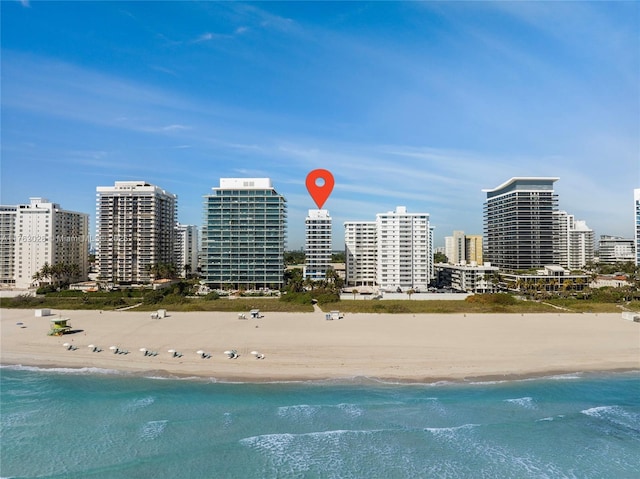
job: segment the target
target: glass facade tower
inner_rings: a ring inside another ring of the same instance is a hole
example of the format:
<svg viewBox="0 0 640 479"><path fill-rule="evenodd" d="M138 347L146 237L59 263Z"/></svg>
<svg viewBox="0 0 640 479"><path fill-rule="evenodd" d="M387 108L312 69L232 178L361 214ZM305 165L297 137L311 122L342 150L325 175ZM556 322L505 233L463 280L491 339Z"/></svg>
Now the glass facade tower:
<svg viewBox="0 0 640 479"><path fill-rule="evenodd" d="M278 289L282 287L284 278L284 252L286 236L286 199L272 187L271 180L267 178L220 178L220 187L213 189L213 194L204 196L204 213L202 233L202 248L201 257L203 278L209 286L215 288L250 289L265 288Z"/></svg>
<svg viewBox="0 0 640 479"><path fill-rule="evenodd" d="M555 243L557 236L557 222L555 213L558 209L558 200L552 185L560 178L528 177L517 177L509 180L496 188L483 190L488 195L484 207L484 234L485 240L484 260L501 269L511 271L526 270L556 263Z"/></svg>

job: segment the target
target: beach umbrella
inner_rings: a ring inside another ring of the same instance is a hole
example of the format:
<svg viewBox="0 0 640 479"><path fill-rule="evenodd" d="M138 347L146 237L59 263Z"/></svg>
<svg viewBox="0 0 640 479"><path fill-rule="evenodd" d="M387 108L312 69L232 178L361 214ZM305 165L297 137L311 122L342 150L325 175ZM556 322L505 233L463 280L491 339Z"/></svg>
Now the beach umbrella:
<svg viewBox="0 0 640 479"><path fill-rule="evenodd" d="M91 344L86 347L91 348L93 348L91 349L95 348L95 345Z"/></svg>
<svg viewBox="0 0 640 479"><path fill-rule="evenodd" d="M173 349L169 349L168 352L169 353L174 353L177 351Z"/></svg>
<svg viewBox="0 0 640 479"><path fill-rule="evenodd" d="M140 348L139 351L141 352L145 352L148 350L145 348Z"/></svg>
<svg viewBox="0 0 640 479"><path fill-rule="evenodd" d="M256 356L260 355L259 354L259 352L255 351L251 351L251 353L249 354Z"/></svg>
<svg viewBox="0 0 640 479"><path fill-rule="evenodd" d="M227 355L231 355L232 353L232 351L227 351L229 350L223 352L225 353L223 354Z"/></svg>
<svg viewBox="0 0 640 479"><path fill-rule="evenodd" d="M64 347L69 347L70 345L70 343L66 342L64 343L63 344Z"/></svg>
<svg viewBox="0 0 640 479"><path fill-rule="evenodd" d="M197 353L196 354L200 355L204 355L204 351L203 350L199 350L195 352Z"/></svg>
<svg viewBox="0 0 640 479"><path fill-rule="evenodd" d="M110 346L109 349L112 350L116 350L119 349L115 346Z"/></svg>

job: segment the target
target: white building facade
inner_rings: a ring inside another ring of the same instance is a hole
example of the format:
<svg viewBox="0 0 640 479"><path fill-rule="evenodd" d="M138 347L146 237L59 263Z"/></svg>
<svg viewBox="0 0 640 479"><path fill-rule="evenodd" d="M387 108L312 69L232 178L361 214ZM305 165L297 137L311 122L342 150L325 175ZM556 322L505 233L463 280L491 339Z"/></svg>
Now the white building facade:
<svg viewBox="0 0 640 479"><path fill-rule="evenodd" d="M556 251L556 264L571 270L581 269L594 260L595 242L595 235L592 229L588 227L585 221L576 220L574 216L564 211L559 211L555 213L557 224Z"/></svg>
<svg viewBox="0 0 640 479"><path fill-rule="evenodd" d="M177 273L183 278L192 273L196 273L198 268L199 248L199 244L198 229L196 225L186 225L178 223L175 228L176 233L174 251L174 259Z"/></svg>
<svg viewBox="0 0 640 479"><path fill-rule="evenodd" d="M454 231L452 236L445 237L445 246L446 250L445 254L449 263L454 264L463 264L466 260L466 250L465 235L463 231Z"/></svg>
<svg viewBox="0 0 640 479"><path fill-rule="evenodd" d="M498 267L492 267L489 263L482 265L469 265L439 264L435 265L439 285L453 288L454 290L476 293L491 293L497 291L497 285L495 279L499 271Z"/></svg>
<svg viewBox="0 0 640 479"><path fill-rule="evenodd" d="M377 260L377 284L384 291L392 291L412 289L421 289L426 290L434 276L433 261L433 231L429 222L429 215L425 213L408 213L405 206L397 206L394 212L376 214Z"/></svg>
<svg viewBox="0 0 640 479"><path fill-rule="evenodd" d="M374 287L377 281L377 230L375 221L344 222L345 230L345 285L355 287L359 286Z"/></svg>
<svg viewBox="0 0 640 479"><path fill-rule="evenodd" d="M328 210L318 209L310 209L305 220L305 264L303 274L304 278L316 281L325 279L327 271L330 267L332 251L332 220L329 214Z"/></svg>
<svg viewBox="0 0 640 479"><path fill-rule="evenodd" d="M14 206L4 206L0 208L0 227L4 236L0 250L0 261L3 284L25 290L35 285L34 277L46 263L50 266L65 265L68 271L57 274L57 280L68 282L86 279L88 272L88 252L89 248L88 214L64 210L59 205L44 198L36 197L30 199L30 203ZM37 281L38 284L54 282L54 277L50 276Z"/></svg>
<svg viewBox="0 0 640 479"><path fill-rule="evenodd" d="M607 235L601 235L599 242L599 262L607 264L611 264L629 262L636 262L635 240L633 239Z"/></svg>
<svg viewBox="0 0 640 479"><path fill-rule="evenodd" d="M174 264L175 229L177 213L177 196L159 187L143 181L116 181L114 186L97 186L97 218L96 259L100 280L110 283L125 284L135 284L151 282L151 268L155 265L166 264Z"/></svg>

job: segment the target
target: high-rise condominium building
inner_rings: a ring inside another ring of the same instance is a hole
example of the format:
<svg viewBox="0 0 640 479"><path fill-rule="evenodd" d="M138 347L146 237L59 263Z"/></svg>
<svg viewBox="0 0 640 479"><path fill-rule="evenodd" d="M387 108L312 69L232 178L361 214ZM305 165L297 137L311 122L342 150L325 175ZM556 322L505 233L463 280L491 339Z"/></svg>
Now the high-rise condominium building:
<svg viewBox="0 0 640 479"><path fill-rule="evenodd" d="M217 288L229 287L250 289L267 287L275 289L282 287L284 276L284 252L286 236L286 199L275 190L269 178L221 178L219 188L213 188L213 194L204 196L204 213L202 233L202 265L203 279L211 286Z"/></svg>
<svg viewBox="0 0 640 479"><path fill-rule="evenodd" d="M587 263L593 262L594 258L594 244L595 238L593 230L588 227L585 221L575 220L575 217L564 211L555 212L557 224L556 259L557 264L571 270L584 268Z"/></svg>
<svg viewBox="0 0 640 479"><path fill-rule="evenodd" d="M467 264L472 264L483 265L483 235L466 235L465 240L466 260Z"/></svg>
<svg viewBox="0 0 640 479"><path fill-rule="evenodd" d="M610 264L630 262L634 262L636 260L635 239L606 235L601 235L599 242L599 259L600 263Z"/></svg>
<svg viewBox="0 0 640 479"><path fill-rule="evenodd" d="M44 198L30 198L30 203L14 206L0 206L0 226L3 236L0 246L0 269L2 276L2 283L20 288L30 288L34 283L33 277L46 264L51 266L64 265L69 267L66 272L60 273L57 279L64 281L76 281L86 279L88 271L88 214L64 210L59 205ZM38 283L50 283L55 279L51 276L42 278Z"/></svg>
<svg viewBox="0 0 640 479"><path fill-rule="evenodd" d="M399 206L392 212L376 214L377 260L377 282L379 287L384 290L409 289L426 289L434 277L433 260L433 231L429 222L429 215L425 213L408 213L405 207Z"/></svg>
<svg viewBox="0 0 640 479"><path fill-rule="evenodd" d="M345 268L346 274L345 285L350 286L368 286L372 287L376 285L377 277L377 256L376 221L362 221L360 222L345 222Z"/></svg>
<svg viewBox="0 0 640 479"><path fill-rule="evenodd" d="M177 196L157 186L141 181L116 181L114 186L97 186L97 224L96 255L100 280L119 284L145 283L152 280L152 268L157 265L174 264L174 244L177 209Z"/></svg>
<svg viewBox="0 0 640 479"><path fill-rule="evenodd" d="M331 262L332 248L332 221L330 216L328 210L318 209L310 209L305 220L305 257L304 278L314 280L322 280L326 278L326 274Z"/></svg>
<svg viewBox="0 0 640 479"><path fill-rule="evenodd" d="M482 249L483 239L482 235L467 235L462 231L454 231L452 236L445 236L445 255L449 264L483 264L483 260Z"/></svg>
<svg viewBox="0 0 640 479"><path fill-rule="evenodd" d="M0 205L0 284L4 286L15 286L15 259L16 229L17 206L11 205Z"/></svg>
<svg viewBox="0 0 640 479"><path fill-rule="evenodd" d="M466 250L465 235L463 231L454 231L453 236L445 238L446 255L449 263L454 264L464 264L466 261Z"/></svg>
<svg viewBox="0 0 640 479"><path fill-rule="evenodd" d="M198 234L198 230L196 225L189 225L177 224L175 229L176 231L174 255L176 271L181 277L185 277L191 273L196 273L198 266L199 249Z"/></svg>
<svg viewBox="0 0 640 479"><path fill-rule="evenodd" d="M484 206L484 260L501 269L514 271L531 269L555 263L554 246L554 239L556 235L556 222L554 213L558 207L558 199L552 184L560 178L536 177L516 177L509 180L495 188L482 190L488 195Z"/></svg>
<svg viewBox="0 0 640 479"><path fill-rule="evenodd" d="M637 266L640 265L640 189L634 189L634 200L635 222L635 229L634 227L635 235L635 243L636 257L635 261Z"/></svg>

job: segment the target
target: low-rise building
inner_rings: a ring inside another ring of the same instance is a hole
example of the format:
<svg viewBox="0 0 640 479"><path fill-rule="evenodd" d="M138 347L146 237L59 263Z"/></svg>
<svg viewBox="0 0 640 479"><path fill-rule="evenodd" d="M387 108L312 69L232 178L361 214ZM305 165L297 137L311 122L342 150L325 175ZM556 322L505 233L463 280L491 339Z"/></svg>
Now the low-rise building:
<svg viewBox="0 0 640 479"><path fill-rule="evenodd" d="M590 276L585 274L569 274L563 267L556 265L548 265L534 273L516 274L504 273L500 274L500 283L502 288L516 292L532 294L543 293L575 292L584 290L590 284Z"/></svg>
<svg viewBox="0 0 640 479"><path fill-rule="evenodd" d="M457 265L440 263L435 265L435 269L439 286L451 288L456 290L477 293L489 293L497 291L498 287L497 277L500 268L491 266L489 262L482 265L473 264L465 265Z"/></svg>

